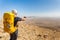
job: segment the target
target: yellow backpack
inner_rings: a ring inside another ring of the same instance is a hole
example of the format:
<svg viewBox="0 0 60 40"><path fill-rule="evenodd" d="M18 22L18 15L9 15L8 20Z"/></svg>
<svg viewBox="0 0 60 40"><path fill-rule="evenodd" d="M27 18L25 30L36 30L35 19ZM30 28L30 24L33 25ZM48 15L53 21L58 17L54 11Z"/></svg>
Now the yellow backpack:
<svg viewBox="0 0 60 40"><path fill-rule="evenodd" d="M14 26L14 14L10 12L5 12L7 13L4 13L3 17L4 29L5 32L11 33L15 32L17 28L15 27Z"/></svg>

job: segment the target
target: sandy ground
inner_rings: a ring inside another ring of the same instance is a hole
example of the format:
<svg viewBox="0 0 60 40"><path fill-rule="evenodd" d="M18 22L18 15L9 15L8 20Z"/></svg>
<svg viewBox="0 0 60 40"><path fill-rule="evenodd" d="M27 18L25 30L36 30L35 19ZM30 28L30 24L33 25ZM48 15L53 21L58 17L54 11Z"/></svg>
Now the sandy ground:
<svg viewBox="0 0 60 40"><path fill-rule="evenodd" d="M31 26L31 23L24 21L20 21L22 22L18 22L18 27L19 25L18 30L19 28L18 39L16 40L60 40L60 31L55 30L51 30L54 28L51 29L47 28L34 25L32 24ZM9 40L9 38L10 38L8 33L3 32L3 25L1 20L0 29L0 40ZM34 21L29 21L32 22Z"/></svg>

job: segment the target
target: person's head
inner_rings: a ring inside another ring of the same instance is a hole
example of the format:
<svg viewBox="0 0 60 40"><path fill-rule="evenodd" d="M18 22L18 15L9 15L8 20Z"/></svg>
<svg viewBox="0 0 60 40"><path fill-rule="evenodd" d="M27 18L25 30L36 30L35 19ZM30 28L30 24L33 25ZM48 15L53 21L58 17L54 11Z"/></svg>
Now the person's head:
<svg viewBox="0 0 60 40"><path fill-rule="evenodd" d="M17 10L15 9L13 10L12 11L12 12L15 16L16 18L17 14Z"/></svg>

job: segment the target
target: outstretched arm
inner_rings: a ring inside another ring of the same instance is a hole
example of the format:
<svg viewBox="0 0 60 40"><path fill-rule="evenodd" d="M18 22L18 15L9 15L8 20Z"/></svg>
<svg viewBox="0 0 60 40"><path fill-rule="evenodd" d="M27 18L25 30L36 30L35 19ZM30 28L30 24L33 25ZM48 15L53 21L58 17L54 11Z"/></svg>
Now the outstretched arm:
<svg viewBox="0 0 60 40"><path fill-rule="evenodd" d="M18 16L18 21L25 21L25 19L23 18L19 18Z"/></svg>

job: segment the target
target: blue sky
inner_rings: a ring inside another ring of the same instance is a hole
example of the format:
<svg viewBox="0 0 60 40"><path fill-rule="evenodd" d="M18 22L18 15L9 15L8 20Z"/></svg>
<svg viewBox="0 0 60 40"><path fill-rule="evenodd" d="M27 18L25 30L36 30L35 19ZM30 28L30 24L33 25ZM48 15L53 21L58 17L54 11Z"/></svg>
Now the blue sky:
<svg viewBox="0 0 60 40"><path fill-rule="evenodd" d="M4 12L9 12L10 10L10 13L12 9L16 9L18 12L18 16L34 16L47 17L60 17L60 0L0 0L0 18L2 14L3 15Z"/></svg>

